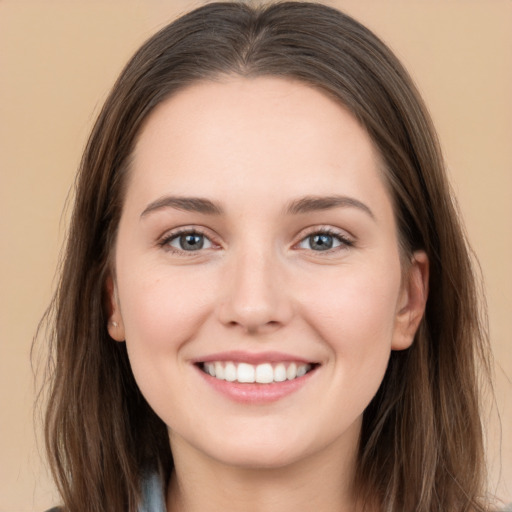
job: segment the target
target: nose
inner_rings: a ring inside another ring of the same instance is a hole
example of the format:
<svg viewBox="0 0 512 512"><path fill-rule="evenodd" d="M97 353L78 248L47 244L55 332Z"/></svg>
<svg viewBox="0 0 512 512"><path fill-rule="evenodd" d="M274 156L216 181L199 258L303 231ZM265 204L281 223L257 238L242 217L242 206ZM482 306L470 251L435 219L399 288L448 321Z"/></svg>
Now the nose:
<svg viewBox="0 0 512 512"><path fill-rule="evenodd" d="M293 314L293 307L289 289L286 285L283 264L271 251L252 251L248 250L232 256L227 267L222 297L218 305L218 317L221 323L229 327L237 327L247 334L261 334L274 331L289 322Z"/></svg>

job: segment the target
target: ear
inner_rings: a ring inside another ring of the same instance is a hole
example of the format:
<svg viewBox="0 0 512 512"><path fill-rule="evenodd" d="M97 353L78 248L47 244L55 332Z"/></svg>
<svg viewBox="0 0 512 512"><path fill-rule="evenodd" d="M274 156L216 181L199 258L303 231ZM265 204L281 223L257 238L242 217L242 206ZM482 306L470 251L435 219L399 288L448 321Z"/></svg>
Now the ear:
<svg viewBox="0 0 512 512"><path fill-rule="evenodd" d="M119 303L116 285L112 276L108 276L105 283L106 299L106 306L109 320L108 321L107 327L110 337L116 341L120 342L125 341L125 331L121 313Z"/></svg>
<svg viewBox="0 0 512 512"><path fill-rule="evenodd" d="M417 251L413 253L411 261L403 279L402 287L397 307L397 311L395 321L395 328L392 343L391 350L403 350L409 348L412 344L425 310L428 293L429 271L429 262L428 257L424 251Z"/></svg>

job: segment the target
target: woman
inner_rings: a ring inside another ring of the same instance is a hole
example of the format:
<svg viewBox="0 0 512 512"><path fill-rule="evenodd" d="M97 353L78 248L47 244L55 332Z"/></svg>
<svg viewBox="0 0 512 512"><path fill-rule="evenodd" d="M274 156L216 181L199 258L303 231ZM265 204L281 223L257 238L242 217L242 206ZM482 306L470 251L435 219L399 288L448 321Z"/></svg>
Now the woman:
<svg viewBox="0 0 512 512"><path fill-rule="evenodd" d="M255 8L236 3L209 4L186 15L156 34L134 56L117 81L95 125L83 158L60 285L54 301L53 371L45 437L51 464L66 510L254 510L485 511L483 454L477 383L479 368L487 369L487 348L468 251L450 196L438 143L425 107L405 70L386 46L368 30L344 14L322 5L290 2Z"/></svg>

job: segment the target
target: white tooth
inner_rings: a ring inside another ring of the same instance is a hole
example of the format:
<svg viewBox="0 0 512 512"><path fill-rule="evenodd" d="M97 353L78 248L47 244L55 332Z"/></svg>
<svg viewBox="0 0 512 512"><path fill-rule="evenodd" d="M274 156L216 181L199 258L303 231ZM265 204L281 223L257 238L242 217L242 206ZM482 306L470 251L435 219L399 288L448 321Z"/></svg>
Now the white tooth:
<svg viewBox="0 0 512 512"><path fill-rule="evenodd" d="M225 367L224 370L224 377L226 381L232 382L236 380L237 376L237 371L236 367L233 362L228 362Z"/></svg>
<svg viewBox="0 0 512 512"><path fill-rule="evenodd" d="M307 365L300 365L297 369L297 377L301 377L305 375L307 372L309 365L305 364Z"/></svg>
<svg viewBox="0 0 512 512"><path fill-rule="evenodd" d="M255 380L255 369L252 365L245 363L239 363L237 370L237 378L238 382L243 383L253 383Z"/></svg>
<svg viewBox="0 0 512 512"><path fill-rule="evenodd" d="M225 380L225 373L223 365L221 362L216 362L214 366L215 366L215 375L217 379Z"/></svg>
<svg viewBox="0 0 512 512"><path fill-rule="evenodd" d="M292 380L297 377L297 367L295 363L292 363L288 366L287 371L287 378L288 380Z"/></svg>
<svg viewBox="0 0 512 512"><path fill-rule="evenodd" d="M285 365L281 363L279 363L274 369L274 381L278 382L282 382L286 380L287 378L287 374Z"/></svg>
<svg viewBox="0 0 512 512"><path fill-rule="evenodd" d="M214 364L212 363L205 363L204 366L205 371L211 376L215 377L215 371Z"/></svg>
<svg viewBox="0 0 512 512"><path fill-rule="evenodd" d="M268 363L264 363L256 366L256 375L255 380L259 383L269 383L273 382L274 378L274 374L273 370L272 365Z"/></svg>

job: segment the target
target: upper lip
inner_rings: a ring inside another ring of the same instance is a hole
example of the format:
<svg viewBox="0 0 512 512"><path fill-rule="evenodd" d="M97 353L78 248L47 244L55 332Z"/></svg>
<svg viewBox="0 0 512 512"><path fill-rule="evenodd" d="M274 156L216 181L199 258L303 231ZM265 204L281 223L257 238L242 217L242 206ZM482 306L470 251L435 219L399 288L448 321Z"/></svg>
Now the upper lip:
<svg viewBox="0 0 512 512"><path fill-rule="evenodd" d="M252 364L290 362L310 364L315 362L301 357L290 354L273 351L259 352L233 351L226 351L207 355L193 360L194 364L201 363L221 361L242 362Z"/></svg>

